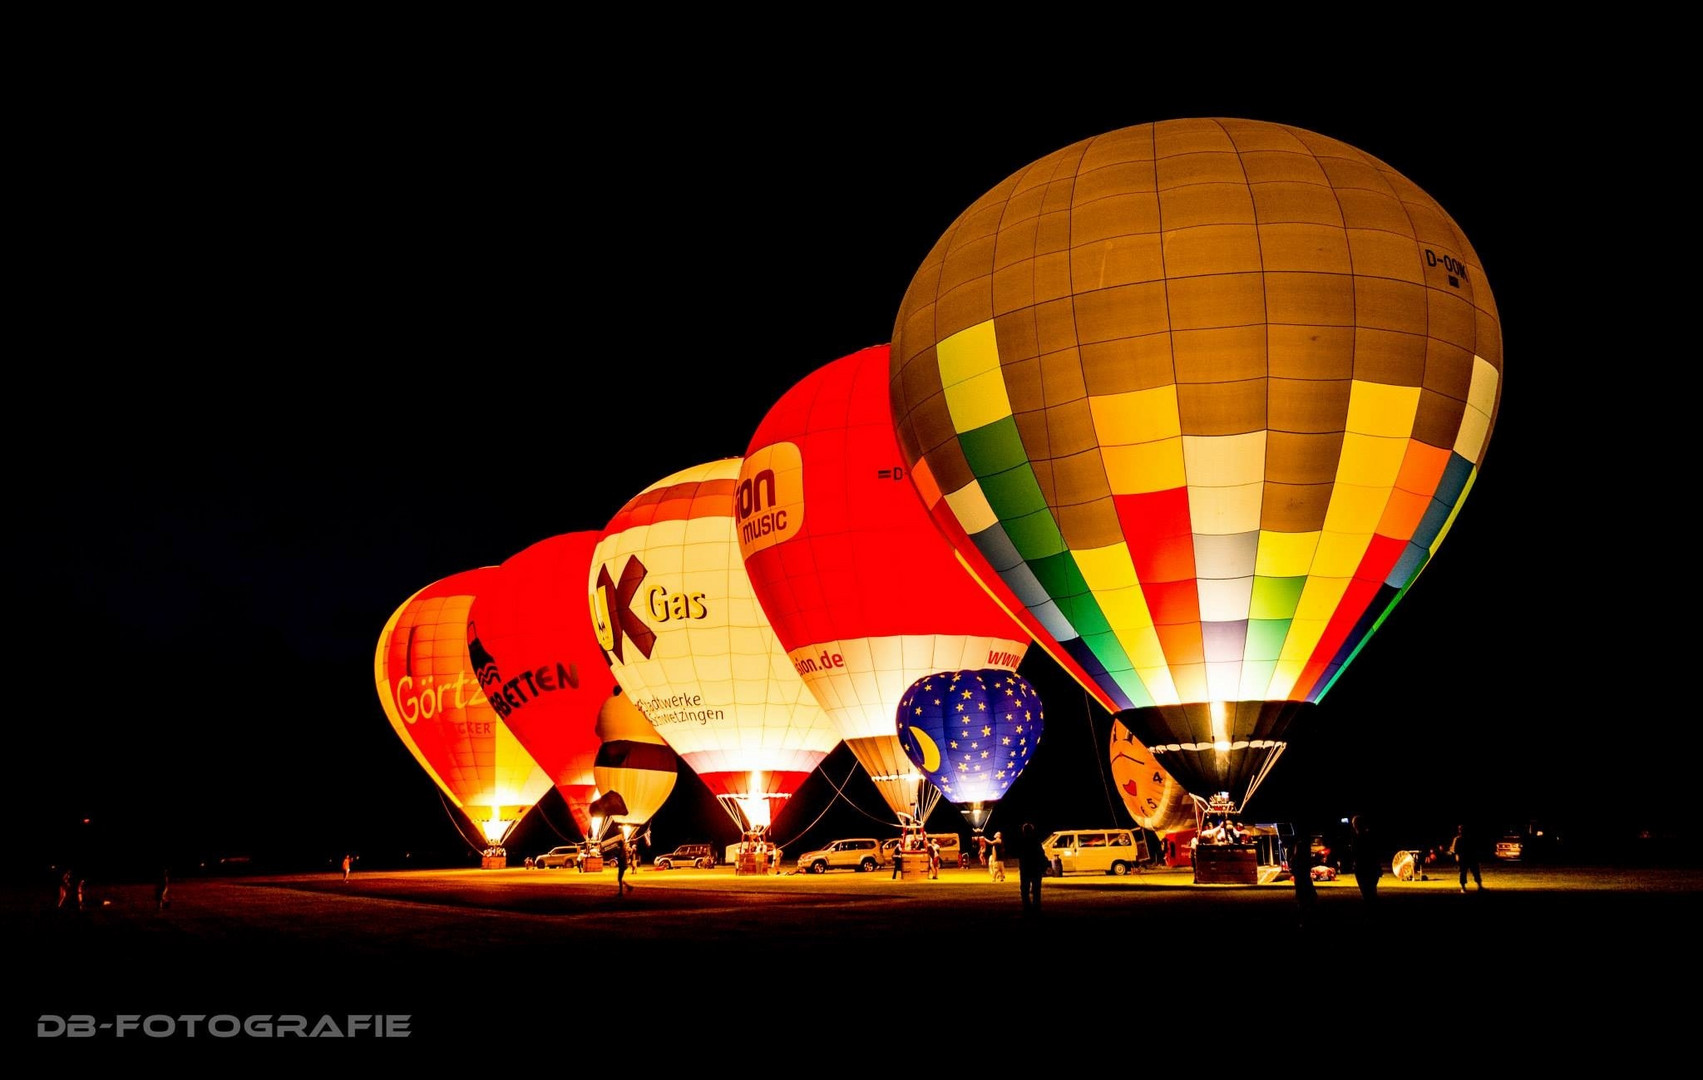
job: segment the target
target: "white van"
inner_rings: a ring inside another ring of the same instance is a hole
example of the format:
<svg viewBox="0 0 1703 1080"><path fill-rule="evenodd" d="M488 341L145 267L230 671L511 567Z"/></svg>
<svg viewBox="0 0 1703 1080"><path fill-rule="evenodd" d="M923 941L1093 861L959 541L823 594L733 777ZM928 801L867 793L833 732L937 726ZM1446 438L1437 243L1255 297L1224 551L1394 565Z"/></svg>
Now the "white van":
<svg viewBox="0 0 1703 1080"><path fill-rule="evenodd" d="M1043 851L1050 865L1061 869L1062 873L1098 873L1122 876L1136 870L1150 858L1145 841L1145 834L1137 830L1118 828L1079 829L1054 832L1043 842Z"/></svg>

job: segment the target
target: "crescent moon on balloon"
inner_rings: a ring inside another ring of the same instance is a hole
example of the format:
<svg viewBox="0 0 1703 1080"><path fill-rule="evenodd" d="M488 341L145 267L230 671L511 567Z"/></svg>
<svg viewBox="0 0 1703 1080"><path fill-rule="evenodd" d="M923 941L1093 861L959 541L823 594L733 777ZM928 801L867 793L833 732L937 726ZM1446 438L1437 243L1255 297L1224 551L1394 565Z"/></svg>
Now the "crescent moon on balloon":
<svg viewBox="0 0 1703 1080"><path fill-rule="evenodd" d="M914 740L923 758L922 768L925 773L933 773L939 770L940 764L940 753L937 745L922 729L912 726L908 728L910 737Z"/></svg>

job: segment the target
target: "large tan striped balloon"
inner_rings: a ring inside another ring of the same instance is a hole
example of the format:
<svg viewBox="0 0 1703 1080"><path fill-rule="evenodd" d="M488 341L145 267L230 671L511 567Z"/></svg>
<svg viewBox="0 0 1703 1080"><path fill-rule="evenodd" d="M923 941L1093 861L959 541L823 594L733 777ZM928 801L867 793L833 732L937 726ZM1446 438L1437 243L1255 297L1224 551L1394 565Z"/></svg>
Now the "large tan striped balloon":
<svg viewBox="0 0 1703 1080"><path fill-rule="evenodd" d="M1283 750L1294 713L1322 695L1436 550L1483 459L1501 396L1502 342L1496 307L1476 253L1449 215L1413 183L1370 154L1308 130L1245 119L1187 119L1128 127L1070 145L1018 171L961 213L916 272L896 320L891 354L892 404L900 444L931 513L984 584L1015 606L1035 638L1194 793L1248 796Z"/></svg>

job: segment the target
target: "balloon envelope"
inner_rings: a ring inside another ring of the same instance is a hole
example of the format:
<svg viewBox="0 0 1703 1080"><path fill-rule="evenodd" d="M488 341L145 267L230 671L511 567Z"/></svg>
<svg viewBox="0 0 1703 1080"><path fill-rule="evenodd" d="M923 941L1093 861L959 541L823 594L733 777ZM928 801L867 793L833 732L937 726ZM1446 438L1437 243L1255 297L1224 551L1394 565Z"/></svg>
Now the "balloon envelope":
<svg viewBox="0 0 1703 1080"><path fill-rule="evenodd" d="M1027 763L1045 728L1041 700L1031 685L1017 673L999 668L937 673L918 680L903 697L896 722L897 733L908 757L979 830L985 822L992 804L1002 798Z"/></svg>
<svg viewBox="0 0 1703 1080"><path fill-rule="evenodd" d="M648 719L617 686L598 712L596 731L600 744L593 767L596 785L600 791L621 793L628 809L614 817L614 824L641 827L660 809L675 787L678 774L678 758Z"/></svg>
<svg viewBox="0 0 1703 1080"><path fill-rule="evenodd" d="M1028 635L963 567L908 480L893 429L887 385L889 347L882 345L851 354L818 369L782 395L760 422L742 464L736 513L741 552L757 598L793 665L894 812L925 817L928 800L894 730L899 701L918 678L931 673L972 668L1015 670L1029 646Z"/></svg>
<svg viewBox="0 0 1703 1080"><path fill-rule="evenodd" d="M421 766L457 807L479 826L488 845L500 845L516 822L550 790L551 781L490 706L473 671L466 635L468 613L479 590L493 582L495 567L457 573L416 592L393 613L380 635L374 662L378 695L391 725Z"/></svg>
<svg viewBox="0 0 1703 1080"><path fill-rule="evenodd" d="M1195 793L1250 793L1284 748L1294 712L1319 699L1435 552L1481 465L1502 394L1502 345L1497 310L1476 252L1438 203L1385 163L1331 138L1277 123L1197 118L1140 125L1077 142L1016 172L959 215L915 274L894 324L890 389L900 444L926 504L984 583L1019 603L1045 649Z"/></svg>
<svg viewBox="0 0 1703 1080"><path fill-rule="evenodd" d="M594 552L590 596L597 633L618 683L685 763L695 771L743 829L768 829L784 804L841 738L803 683L758 603L739 553L734 513L740 458L728 458L680 471L646 488L614 516Z"/></svg>
<svg viewBox="0 0 1703 1080"><path fill-rule="evenodd" d="M584 835L590 826L587 804L598 792L593 768L599 744L595 729L599 709L616 686L584 606L583 595L599 531L583 531L554 536L538 542L505 560L490 576L471 606L466 632L477 675L491 705L552 780Z"/></svg>
<svg viewBox="0 0 1703 1080"><path fill-rule="evenodd" d="M1164 771L1154 754L1141 744L1125 724L1115 718L1111 728L1109 760L1111 774L1124 806L1138 825L1158 833L1194 826L1196 817L1195 802L1181 783Z"/></svg>

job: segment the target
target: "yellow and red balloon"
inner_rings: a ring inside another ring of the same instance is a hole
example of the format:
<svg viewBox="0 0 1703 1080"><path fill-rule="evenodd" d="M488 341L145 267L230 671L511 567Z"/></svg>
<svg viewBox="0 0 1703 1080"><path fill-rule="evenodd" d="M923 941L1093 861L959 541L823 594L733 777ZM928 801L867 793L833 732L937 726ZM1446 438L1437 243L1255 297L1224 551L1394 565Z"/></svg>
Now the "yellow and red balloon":
<svg viewBox="0 0 1703 1080"><path fill-rule="evenodd" d="M1126 809L1138 825L1160 834L1195 825L1197 814L1195 800L1181 783L1167 773L1158 763L1158 757L1141 744L1125 724L1114 718L1111 729L1109 755L1109 766L1113 782Z"/></svg>
<svg viewBox="0 0 1703 1080"><path fill-rule="evenodd" d="M494 581L494 566L453 574L418 591L394 611L379 636L375 659L375 679L381 704L393 728L421 766L456 807L480 828L487 846L500 846L518 821L550 790L551 780L490 706L474 672L467 643L467 617L476 596Z"/></svg>
<svg viewBox="0 0 1703 1080"><path fill-rule="evenodd" d="M1482 463L1502 396L1502 340L1497 310L1481 262L1460 228L1432 198L1386 163L1341 141L1295 127L1240 119L1186 119L1139 125L1076 142L1018 170L962 212L915 273L894 324L890 389L899 442L925 504L987 586L1018 604L1041 645L1195 794L1230 793L1245 801L1284 749L1294 714L1320 699L1437 551Z"/></svg>

